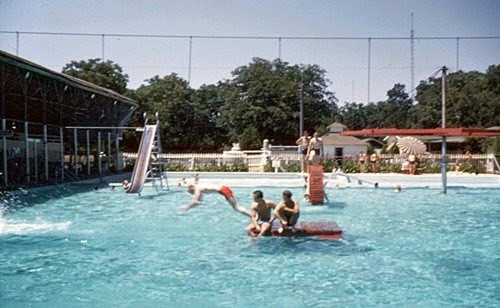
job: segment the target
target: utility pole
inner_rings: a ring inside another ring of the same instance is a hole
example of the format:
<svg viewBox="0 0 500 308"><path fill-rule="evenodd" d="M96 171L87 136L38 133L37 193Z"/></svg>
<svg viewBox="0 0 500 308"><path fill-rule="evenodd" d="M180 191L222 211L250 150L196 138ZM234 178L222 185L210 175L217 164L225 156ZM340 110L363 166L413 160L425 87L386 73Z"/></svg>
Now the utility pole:
<svg viewBox="0 0 500 308"><path fill-rule="evenodd" d="M414 75L415 64L414 57L414 30L413 15L413 11L411 14L411 23L410 42L410 57L411 66L410 70L411 70L410 74L411 82L411 88L412 90L415 86ZM412 91L411 99L413 100L414 95L415 91Z"/></svg>
<svg viewBox="0 0 500 308"><path fill-rule="evenodd" d="M447 173L446 150L446 136L442 136L442 149L441 164L442 186L442 192L445 193L447 192L447 176L446 171ZM446 128L446 73L447 69L445 65L442 68L442 103L441 101L442 107L442 118L441 120L442 124L441 126L443 129Z"/></svg>
<svg viewBox="0 0 500 308"><path fill-rule="evenodd" d="M370 102L370 92L371 74L371 38L368 38L368 65L367 72L368 70L367 87L367 104L371 103Z"/></svg>
<svg viewBox="0 0 500 308"><path fill-rule="evenodd" d="M300 75L300 79L301 77L300 84L300 90L299 97L300 103L299 101L300 106L299 125L299 136L301 136L303 134L304 130L304 110L303 91L303 73L301 68Z"/></svg>

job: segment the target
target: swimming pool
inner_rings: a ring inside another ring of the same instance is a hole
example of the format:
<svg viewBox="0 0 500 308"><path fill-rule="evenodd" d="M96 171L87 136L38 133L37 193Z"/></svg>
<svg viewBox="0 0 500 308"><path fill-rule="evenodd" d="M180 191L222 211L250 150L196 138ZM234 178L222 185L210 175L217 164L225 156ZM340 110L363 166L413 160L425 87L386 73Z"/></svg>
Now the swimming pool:
<svg viewBox="0 0 500 308"><path fill-rule="evenodd" d="M336 221L344 231L344 240L333 241L310 238L248 238L244 230L248 223L247 218L237 213L218 195L206 195L201 205L183 213L177 210L192 197L183 189L175 188L164 194L141 197L125 194L119 189L68 186L48 191L28 192L3 199L0 220L0 306L109 306L232 307L269 306L273 307L406 305L431 306L500 306L500 258L497 253L500 246L500 190L483 188L473 189L450 189L447 194L441 194L438 189L409 188L398 194L391 189L327 188L330 204L324 206L311 206L301 202L301 221ZM255 182L267 198L278 201L284 188L289 189L299 198L303 188L291 182L281 181L276 187ZM238 200L248 208L254 186L234 186L233 190Z"/></svg>

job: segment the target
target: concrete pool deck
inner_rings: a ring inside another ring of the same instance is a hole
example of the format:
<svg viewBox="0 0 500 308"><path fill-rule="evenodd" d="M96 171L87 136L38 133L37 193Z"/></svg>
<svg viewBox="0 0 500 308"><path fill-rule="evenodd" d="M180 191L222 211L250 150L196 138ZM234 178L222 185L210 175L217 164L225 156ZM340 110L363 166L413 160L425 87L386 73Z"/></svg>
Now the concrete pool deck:
<svg viewBox="0 0 500 308"><path fill-rule="evenodd" d="M195 175L198 174L200 183L209 183L233 186L251 187L256 186L267 186L290 187L305 186L305 174L295 173L272 173L250 172L167 172L168 185L172 188L177 186L178 182L184 178L188 184L193 183ZM378 188L395 188L398 184L403 188L423 188L442 189L442 183L441 174L408 175L397 173L367 173L337 174L325 173L324 180L326 184L325 188L374 188L374 183L378 183ZM500 175L494 174L478 174L447 172L447 187L484 188L500 189ZM130 179L131 173L125 173L117 175L102 178L104 184L118 184L125 179ZM99 178L83 181L80 184L100 184ZM144 186L148 186L147 182Z"/></svg>
<svg viewBox="0 0 500 308"><path fill-rule="evenodd" d="M194 175L198 174L200 179L200 183L207 182L232 186L275 186L303 186L305 183L304 176L299 173L262 173L240 172L235 173L213 172L168 172L167 175L170 186L176 186L179 180L185 178L188 183L194 183ZM408 187L414 188L421 187L442 189L442 183L441 174L408 175L395 173L369 173L345 174L335 174L325 173L324 179L327 188L343 187L362 188L369 188L374 187L374 183L378 183L378 188L393 188L399 185L404 188ZM447 172L447 187L486 188L493 188L500 189L500 175L488 174L478 174Z"/></svg>

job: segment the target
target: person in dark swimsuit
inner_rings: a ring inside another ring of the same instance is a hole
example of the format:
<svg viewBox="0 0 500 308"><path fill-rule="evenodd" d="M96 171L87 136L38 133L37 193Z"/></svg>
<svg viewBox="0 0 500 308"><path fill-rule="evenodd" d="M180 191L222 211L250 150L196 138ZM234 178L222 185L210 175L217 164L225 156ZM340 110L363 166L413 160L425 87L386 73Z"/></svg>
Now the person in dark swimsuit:
<svg viewBox="0 0 500 308"><path fill-rule="evenodd" d="M307 129L303 134L296 142L296 144L300 147L301 159L301 172L304 173L307 169L307 157L310 138Z"/></svg>
<svg viewBox="0 0 500 308"><path fill-rule="evenodd" d="M274 212L276 217L280 220L281 224L281 228L277 232L282 233L284 229L290 227L293 229L293 227L297 222L300 215L300 211L298 203L295 199L292 199L292 193L286 189L283 193L283 199L276 207Z"/></svg>
<svg viewBox="0 0 500 308"><path fill-rule="evenodd" d="M253 196L254 202L251 207L252 222L246 229L248 234L253 237L266 235L270 235L271 227L273 222L275 218L271 219L271 210L276 209L276 204L269 200L263 198L263 194L261 190L257 190L253 192Z"/></svg>

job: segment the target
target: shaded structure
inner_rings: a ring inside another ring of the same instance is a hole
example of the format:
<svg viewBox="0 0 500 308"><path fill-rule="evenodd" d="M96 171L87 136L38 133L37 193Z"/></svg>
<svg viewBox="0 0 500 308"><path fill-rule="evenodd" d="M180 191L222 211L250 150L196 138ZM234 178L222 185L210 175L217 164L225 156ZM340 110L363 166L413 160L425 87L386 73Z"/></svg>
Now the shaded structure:
<svg viewBox="0 0 500 308"><path fill-rule="evenodd" d="M1 120L0 165L1 174L0 186L4 189L10 187L30 186L50 184L101 175L109 169L121 170L119 144L122 129L137 108L137 102L115 92L71 76L54 71L22 58L0 51L0 116Z"/></svg>
<svg viewBox="0 0 500 308"><path fill-rule="evenodd" d="M408 129L386 128L374 128L342 132L341 134L348 136L369 137L403 136L423 137L428 136L434 136L437 138L442 138L442 180L443 192L446 193L447 182L446 175L446 137L465 137L469 138L486 137L500 137L500 130L494 129L470 128L450 128L440 127L442 128L424 129Z"/></svg>
<svg viewBox="0 0 500 308"><path fill-rule="evenodd" d="M347 130L342 132L341 134L347 136L370 137L402 136L420 136L453 137L466 137L470 138L479 137L496 137L500 136L500 130L494 130L478 128L444 128L422 129L408 129L386 128L369 128L371 129L355 130Z"/></svg>

